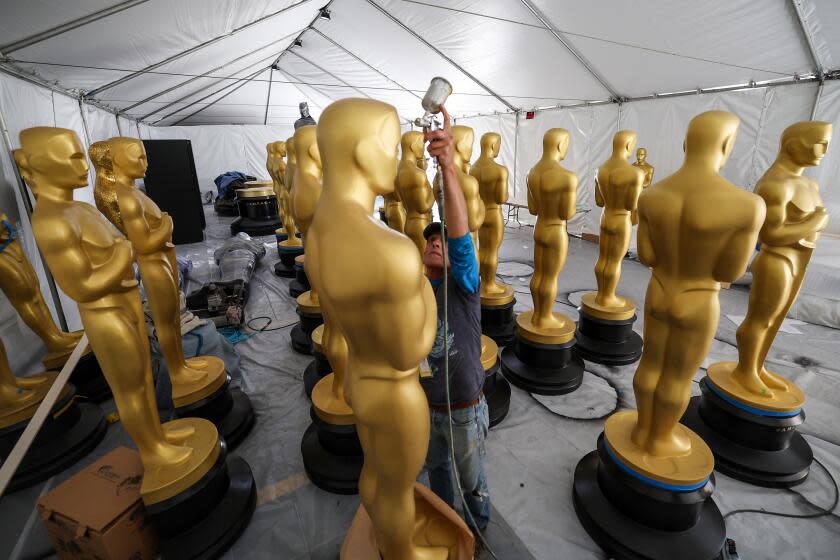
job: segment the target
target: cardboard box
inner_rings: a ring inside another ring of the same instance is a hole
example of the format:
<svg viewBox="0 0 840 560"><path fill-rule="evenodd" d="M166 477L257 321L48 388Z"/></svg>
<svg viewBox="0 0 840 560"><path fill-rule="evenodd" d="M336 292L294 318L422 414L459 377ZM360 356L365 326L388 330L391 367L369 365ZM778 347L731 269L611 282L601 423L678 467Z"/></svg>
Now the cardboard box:
<svg viewBox="0 0 840 560"><path fill-rule="evenodd" d="M157 537L147 518L140 495L143 467L137 452L120 446L63 483L41 498L37 505L41 518L50 535L60 559L130 560L152 560L158 557Z"/></svg>

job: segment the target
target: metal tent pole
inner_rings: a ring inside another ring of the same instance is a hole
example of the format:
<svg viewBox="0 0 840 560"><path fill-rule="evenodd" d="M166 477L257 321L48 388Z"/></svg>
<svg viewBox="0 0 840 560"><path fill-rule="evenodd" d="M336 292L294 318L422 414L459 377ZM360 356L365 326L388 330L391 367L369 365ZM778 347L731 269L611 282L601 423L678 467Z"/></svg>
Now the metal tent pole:
<svg viewBox="0 0 840 560"><path fill-rule="evenodd" d="M799 24L799 28L803 35L806 41L812 61L814 65L814 70L817 75L821 77L823 74L823 68L816 51L814 40L809 27L808 27L801 3L802 0L790 0L792 4Z"/></svg>
<svg viewBox="0 0 840 560"><path fill-rule="evenodd" d="M235 35L258 24L275 17L287 11L307 3L312 0L302 0L246 24L237 28L187 49L158 62L99 87L87 92L86 97L92 97L97 95L102 92L122 84L134 78L155 70L165 65L180 59L197 51L225 39Z"/></svg>
<svg viewBox="0 0 840 560"><path fill-rule="evenodd" d="M267 121L269 110L271 94L271 91L273 79L274 65L272 65L270 69L270 73L268 87L264 120L264 125L267 125Z"/></svg>
<svg viewBox="0 0 840 560"><path fill-rule="evenodd" d="M22 39L0 46L0 51L9 54L85 25L96 21L149 1L150 0L128 0L57 26Z"/></svg>
<svg viewBox="0 0 840 560"><path fill-rule="evenodd" d="M452 59L405 24L373 0L366 0L368 4L374 7L393 22L409 33L416 39L432 50L449 63L494 97L511 111L515 111L516 108L473 75L466 70Z"/></svg>

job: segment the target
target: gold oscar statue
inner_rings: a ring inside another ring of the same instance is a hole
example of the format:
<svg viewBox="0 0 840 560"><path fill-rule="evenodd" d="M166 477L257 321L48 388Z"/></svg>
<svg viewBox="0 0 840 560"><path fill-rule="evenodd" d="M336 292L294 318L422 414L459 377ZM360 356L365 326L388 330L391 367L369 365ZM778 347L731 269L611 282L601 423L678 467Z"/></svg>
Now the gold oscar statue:
<svg viewBox="0 0 840 560"><path fill-rule="evenodd" d="M316 136L316 124L299 127L295 132L294 139L296 154L296 165L293 194L295 218L301 233L304 249L306 249L306 236L322 192L322 164ZM309 312L316 313L320 312L320 307L317 290L313 284L311 289L297 297L297 301L299 306ZM304 254L295 259L299 262L303 259L305 267ZM311 331L305 335L309 338Z"/></svg>
<svg viewBox="0 0 840 560"><path fill-rule="evenodd" d="M275 196L278 202L278 214L283 221L284 215L284 208L281 201L283 196L283 186L285 167L285 141L277 141L266 144L267 154L266 168L272 181L272 185ZM275 233L279 234L283 231L281 226Z"/></svg>
<svg viewBox="0 0 840 560"><path fill-rule="evenodd" d="M818 165L825 154L832 135L832 124L806 120L790 126L782 134L778 157L756 185L754 192L766 202L767 216L759 235L761 248L752 265L753 278L747 315L737 331L738 362L715 363L707 369L709 379L729 396L754 407L780 412L799 410L805 402L804 393L796 384L766 369L765 362L770 347L788 311L798 295L806 270L820 232L827 226L829 215L822 202L817 182L803 176L804 168Z"/></svg>
<svg viewBox="0 0 840 560"><path fill-rule="evenodd" d="M61 331L55 323L40 290L40 284L32 266L22 249L16 231L5 214L0 214L0 265L0 288L28 327L45 343L47 354L43 361L46 368L62 368L81 337L81 332L67 333Z"/></svg>
<svg viewBox="0 0 840 560"><path fill-rule="evenodd" d="M480 195L478 182L470 173L470 159L472 155L474 138L474 132L472 128L461 125L454 125L451 129L455 144L455 148L453 160L466 203L469 230L472 237L475 249L478 255L478 232L484 220L484 203ZM438 176L436 175L435 184L439 183ZM435 196L439 197L441 193L435 192Z"/></svg>
<svg viewBox="0 0 840 560"><path fill-rule="evenodd" d="M178 494L200 480L214 465L221 449L217 430L210 421L191 418L181 419L161 425L156 404L148 342L137 282L134 278L132 246L93 206L73 200L73 191L87 186L88 167L83 147L73 130L37 126L20 132L21 148L13 152L22 176L38 199L32 219L35 238L59 287L78 304L83 326L113 393L122 424L137 446L145 471L140 493L147 505L159 503ZM140 171L139 154L135 152L131 169ZM125 167L119 164L118 181L124 177ZM122 211L126 223L134 218L133 214Z"/></svg>
<svg viewBox="0 0 840 560"><path fill-rule="evenodd" d="M678 422L689 402L691 381L707 354L718 324L720 282L733 282L744 272L754 249L757 236L765 215L765 206L760 197L737 188L718 174L734 147L739 121L733 114L721 111L709 111L691 119L686 135L684 164L678 171L644 191L640 197L638 243L640 261L653 269L646 296L644 330L645 347L633 382L638 409L619 412L607 419L604 436L614 452L625 465L647 477L669 484L683 485L700 483L710 476L714 463L710 449L695 433Z"/></svg>
<svg viewBox="0 0 840 560"><path fill-rule="evenodd" d="M643 191L639 199L638 255L641 262L653 269L645 297L644 348L633 382L638 410L624 410L610 415L595 449L577 463L572 490L576 513L592 538L606 550L621 550L625 557L669 559L690 548L692 558L717 558L727 538L724 518L713 499L715 458L703 438L680 422L691 395L692 380L709 350L718 324L720 283L736 280L746 269L766 210L761 198L738 188L719 175L734 146L739 123L737 116L723 111L708 111L693 118L687 127L684 164L674 173Z"/></svg>
<svg viewBox="0 0 840 560"><path fill-rule="evenodd" d="M501 137L498 133L490 132L480 137L481 155L472 166L469 173L478 182L479 194L484 210L483 218L479 230L479 269L481 281L480 295L482 305L500 305L510 302L513 298L513 288L496 280L496 271L498 266L499 252L504 234L504 223L501 206L508 200L508 169L494 160L499 155Z"/></svg>
<svg viewBox="0 0 840 560"><path fill-rule="evenodd" d="M109 160L114 182L97 183L96 189L111 187L115 193L123 232L132 244L143 281L156 332L172 384L172 396L175 407L180 408L205 398L217 391L225 384L227 377L223 360L214 356L203 356L185 359L183 351L180 324L180 303L178 271L174 245L172 241L173 222L170 216L164 212L147 196L134 185L135 180L144 177L147 166L146 153L141 140L127 137L116 137L104 142L93 143L91 149L97 154L91 158L95 165L97 161ZM102 175L97 167L97 179ZM120 222L111 222L119 228Z"/></svg>
<svg viewBox="0 0 840 560"><path fill-rule="evenodd" d="M654 174L654 166L649 163L646 159L647 153L646 149L641 147L637 149L636 156L636 161L632 165L640 169L644 172L644 181L642 187L644 190L651 185ZM631 220L633 225L638 224L638 212L636 208L631 215Z"/></svg>
<svg viewBox="0 0 840 560"><path fill-rule="evenodd" d="M372 219L375 197L393 192L396 175L399 122L395 108L369 99L343 99L325 108L318 125L318 143L324 162L324 191L308 234L306 267L331 323L346 341L348 350L344 396L352 408L365 457L359 485L362 503L342 547L341 558L354 560L377 559L472 559L473 539L466 526L451 509L415 481L425 459L429 434L429 406L419 382L419 364L430 351L436 332L437 315L432 289L424 277L419 253L410 240Z"/></svg>
<svg viewBox="0 0 840 560"><path fill-rule="evenodd" d="M543 156L527 174L527 199L530 213L537 216L534 232L534 271L530 285L534 308L516 316L515 343L506 346L501 355L502 371L507 380L523 389L536 394L553 395L571 392L579 387L583 378L583 362L573 351L576 328L573 319L553 310L557 291L557 279L565 263L568 247L567 221L576 213L577 176L561 166L560 161L565 158L570 140L569 131L559 128L552 128L543 135Z"/></svg>
<svg viewBox="0 0 840 560"><path fill-rule="evenodd" d="M384 196L385 215L387 219L389 228L404 234L406 220L406 210L397 190Z"/></svg>
<svg viewBox="0 0 840 560"><path fill-rule="evenodd" d="M9 364L4 344L0 339L0 430L4 429L27 420L32 417L54 382L57 372L47 372L23 378L14 375Z"/></svg>
<svg viewBox="0 0 840 560"><path fill-rule="evenodd" d="M406 223L404 229L405 234L415 243L421 255L425 249L426 243L423 233L426 226L430 223L432 207L434 203L434 196L425 171L424 144L423 132L417 131L410 131L403 134L401 141L402 156L398 168L396 183L396 190L404 204L406 213Z"/></svg>
<svg viewBox="0 0 840 560"><path fill-rule="evenodd" d="M287 238L278 241L277 245L280 261L273 267L277 276L293 278L296 276L295 263L297 258L302 256L304 252L302 239L297 235L297 216L294 204L295 190L295 181L297 162L294 137L290 137L285 141L286 157L286 163L283 173L283 196L278 202L282 208L283 220L283 228Z"/></svg>

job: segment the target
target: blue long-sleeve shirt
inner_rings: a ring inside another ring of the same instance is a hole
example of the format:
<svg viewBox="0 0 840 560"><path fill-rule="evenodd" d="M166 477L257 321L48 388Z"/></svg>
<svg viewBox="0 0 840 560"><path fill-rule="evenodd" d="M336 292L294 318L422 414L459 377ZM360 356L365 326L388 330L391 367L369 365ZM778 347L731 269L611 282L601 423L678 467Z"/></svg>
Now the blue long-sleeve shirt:
<svg viewBox="0 0 840 560"><path fill-rule="evenodd" d="M448 314L447 343L448 341L450 394L452 404L467 403L477 400L480 396L485 374L481 362L481 338L479 280L478 265L471 236L467 234L459 238L448 239L448 254L450 263L447 300ZM421 378L421 382L430 404L434 406L445 406L446 400L443 312L444 299L443 280L430 280L436 297L438 320L437 336L428 358L432 376Z"/></svg>

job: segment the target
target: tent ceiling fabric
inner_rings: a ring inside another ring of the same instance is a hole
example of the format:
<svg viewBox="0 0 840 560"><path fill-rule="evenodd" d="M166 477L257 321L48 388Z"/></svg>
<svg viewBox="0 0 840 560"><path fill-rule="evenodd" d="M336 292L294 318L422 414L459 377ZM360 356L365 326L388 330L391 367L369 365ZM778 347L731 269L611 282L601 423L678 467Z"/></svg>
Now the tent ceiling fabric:
<svg viewBox="0 0 840 560"><path fill-rule="evenodd" d="M601 0L333 0L330 20L316 17L325 0L148 0L10 53L8 62L70 91L89 92L154 65L161 65L91 96L126 115L156 124L173 124L202 109L182 124L262 124L268 107L268 123L285 124L297 117L297 101L308 100L316 113L335 98L369 96L392 103L406 119L417 115L419 99L432 76L441 75L452 81L455 92L447 105L454 115L489 113L608 100L612 96L596 75L622 98L806 76L816 70L806 36L810 37L818 63L826 71L836 70L840 61L840 3L833 0L718 0L702 3L691 0L617 2ZM0 44L7 45L121 4L125 0L14 0L4 2ZM590 67L579 61L529 8L528 3ZM284 54L273 74L267 68L302 33L303 44ZM250 84L233 82L254 75ZM268 100L268 75L274 77Z"/></svg>

